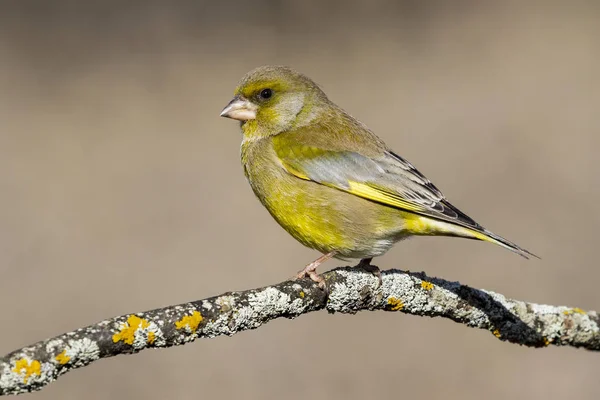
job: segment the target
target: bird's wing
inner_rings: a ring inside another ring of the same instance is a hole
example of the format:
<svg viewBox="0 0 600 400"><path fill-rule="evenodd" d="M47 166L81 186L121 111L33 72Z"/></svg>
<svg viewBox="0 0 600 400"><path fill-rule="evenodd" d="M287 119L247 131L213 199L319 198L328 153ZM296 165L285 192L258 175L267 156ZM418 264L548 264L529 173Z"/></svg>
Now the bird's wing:
<svg viewBox="0 0 600 400"><path fill-rule="evenodd" d="M291 140L277 141L274 148L284 168L291 174L301 179L314 181L381 204L470 228L479 231L483 231L482 227L447 201L441 192L422 174L406 160L390 151L385 151L372 158L353 151L337 150L327 150L322 148L309 146L303 143L297 143Z"/></svg>
<svg viewBox="0 0 600 400"><path fill-rule="evenodd" d="M313 181L385 205L464 228L463 233L470 232L464 236L494 243L506 248L526 258L530 256L539 257L525 249L487 230L449 203L438 189L408 161L386 149L380 144L375 143L363 153L349 147L352 143L341 149L338 143L333 145L327 140L320 139L314 140L310 144L299 135L288 139L278 134L273 142L274 149L284 169L298 178Z"/></svg>

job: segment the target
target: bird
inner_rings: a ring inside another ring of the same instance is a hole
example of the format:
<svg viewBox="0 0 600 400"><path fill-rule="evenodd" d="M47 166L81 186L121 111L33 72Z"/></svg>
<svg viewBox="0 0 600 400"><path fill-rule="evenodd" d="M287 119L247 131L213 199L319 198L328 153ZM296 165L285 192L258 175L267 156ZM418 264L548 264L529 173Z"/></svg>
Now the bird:
<svg viewBox="0 0 600 400"><path fill-rule="evenodd" d="M364 124L335 104L313 80L289 67L268 65L253 69L242 78L235 90L234 96L219 115L239 121L242 133L241 160L245 176L257 198L279 224L300 243L323 254L296 274L297 279L308 277L324 288L324 278L317 273L317 267L331 258L346 260L359 259L362 268L373 268L381 280L379 269L371 264L373 258L384 254L397 242L412 236L451 236L490 242L510 250L525 258L538 256L486 229L449 202L438 188L408 161L393 151Z"/></svg>

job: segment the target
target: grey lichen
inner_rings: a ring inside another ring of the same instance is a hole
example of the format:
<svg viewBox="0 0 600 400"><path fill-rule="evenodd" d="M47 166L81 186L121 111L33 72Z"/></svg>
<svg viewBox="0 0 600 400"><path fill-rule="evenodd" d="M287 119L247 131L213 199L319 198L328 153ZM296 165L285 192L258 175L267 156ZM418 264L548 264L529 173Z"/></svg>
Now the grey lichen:
<svg viewBox="0 0 600 400"><path fill-rule="evenodd" d="M328 298L327 309L331 312L354 313L360 310L368 310L377 308L381 303L383 297L378 278L372 274L366 274L361 270L343 269L339 269L337 278L332 280L332 282Z"/></svg>
<svg viewBox="0 0 600 400"><path fill-rule="evenodd" d="M0 395L25 393L40 389L66 372L86 365L98 359L137 352L147 348L168 347L189 343L198 338L209 338L222 335L231 335L246 330L255 329L275 318L292 318L325 308L330 312L353 313L364 310L385 310L432 317L444 317L465 325L489 331L501 340L528 346L543 347L551 344L578 347L596 351L600 350L600 335L599 318L596 312L561 306L540 305L508 299L501 294L468 287L459 283L428 277L424 274L392 270L381 273L381 280L371 272L358 268L338 268L323 275L329 289L325 292L309 279L288 281L258 289L228 293L215 297L140 313L123 315L40 342L11 353L0 359Z"/></svg>
<svg viewBox="0 0 600 400"><path fill-rule="evenodd" d="M90 338L85 337L78 340L69 340L67 345L64 349L64 355L69 358L68 364L69 363L75 366L84 366L99 358L100 349L96 341L91 340Z"/></svg>

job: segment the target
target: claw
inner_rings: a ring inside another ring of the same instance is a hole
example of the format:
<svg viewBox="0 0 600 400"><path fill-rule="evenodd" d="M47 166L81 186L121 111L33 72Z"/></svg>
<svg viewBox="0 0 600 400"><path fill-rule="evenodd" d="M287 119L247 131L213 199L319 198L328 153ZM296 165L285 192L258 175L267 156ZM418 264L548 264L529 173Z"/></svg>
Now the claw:
<svg viewBox="0 0 600 400"><path fill-rule="evenodd" d="M316 270L319 266L321 264L334 256L337 253L334 251L329 253L325 254L306 266L303 270L299 271L295 278L296 279L302 279L308 276L314 282L318 283L318 285L321 289L326 290L326 285L325 281L323 277L319 276Z"/></svg>

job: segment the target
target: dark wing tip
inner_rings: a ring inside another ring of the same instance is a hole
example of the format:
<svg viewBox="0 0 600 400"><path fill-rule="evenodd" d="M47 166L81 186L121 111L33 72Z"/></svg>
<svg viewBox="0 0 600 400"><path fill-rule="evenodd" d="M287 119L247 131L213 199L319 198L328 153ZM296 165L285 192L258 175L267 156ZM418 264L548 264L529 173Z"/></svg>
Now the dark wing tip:
<svg viewBox="0 0 600 400"><path fill-rule="evenodd" d="M470 217L461 211L446 200L446 199L442 199L438 204L440 204L444 207L442 213L447 216L455 219L466 226L474 229L483 231L485 229Z"/></svg>
<svg viewBox="0 0 600 400"><path fill-rule="evenodd" d="M431 212L423 215L447 221L485 234L497 242L501 243L503 247L505 247L527 259L530 257L541 259L539 256L487 230L467 215L447 201L439 189L409 162L405 159L392 151L388 149L387 153L392 156L395 160L401 164L403 169L410 171L413 175L421 180L420 184L441 200L426 205L430 208Z"/></svg>
<svg viewBox="0 0 600 400"><path fill-rule="evenodd" d="M541 257L525 249L521 248L519 248L522 253L521 255L527 259L529 259L528 255L529 256L533 257L539 260L541 260Z"/></svg>
<svg viewBox="0 0 600 400"><path fill-rule="evenodd" d="M533 257L541 260L541 257L521 247L494 233L484 229L483 232L488 236L498 242L503 243L501 244L515 253L527 259Z"/></svg>

